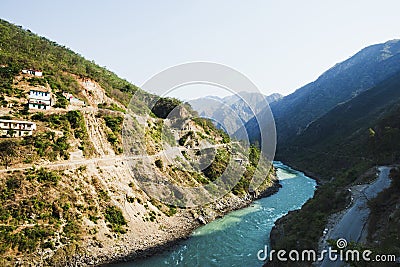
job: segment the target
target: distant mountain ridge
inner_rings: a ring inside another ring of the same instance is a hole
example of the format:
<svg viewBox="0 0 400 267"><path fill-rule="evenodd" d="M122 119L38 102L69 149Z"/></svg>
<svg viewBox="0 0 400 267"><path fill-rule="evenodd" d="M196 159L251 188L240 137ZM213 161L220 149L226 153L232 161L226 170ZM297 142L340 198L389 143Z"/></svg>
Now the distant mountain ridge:
<svg viewBox="0 0 400 267"><path fill-rule="evenodd" d="M189 104L198 112L200 116L204 116L210 118L216 122L216 124L225 129L228 133L233 134L252 118L256 114L257 114L265 108L266 103L272 103L280 100L283 96L280 94L276 93L266 96L259 93L249 92L239 92L241 93L221 98L214 96L208 96L189 101Z"/></svg>
<svg viewBox="0 0 400 267"><path fill-rule="evenodd" d="M362 92L374 86L400 71L400 40L392 40L387 42L370 46L363 49L347 60L337 64L333 67L325 72L315 81L304 86L277 102L271 103L271 109L275 118L278 136L278 146L284 145L289 140L302 132L309 124L323 115L340 103L345 102L356 96ZM259 131L255 119L252 119L245 125L251 139L256 140L259 135Z"/></svg>

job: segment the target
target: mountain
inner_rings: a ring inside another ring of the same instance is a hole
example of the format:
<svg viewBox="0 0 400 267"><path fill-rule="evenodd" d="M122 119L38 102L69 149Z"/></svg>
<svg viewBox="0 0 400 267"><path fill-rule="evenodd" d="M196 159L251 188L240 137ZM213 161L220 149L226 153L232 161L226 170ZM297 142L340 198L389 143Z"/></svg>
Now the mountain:
<svg viewBox="0 0 400 267"><path fill-rule="evenodd" d="M266 96L259 93L247 92L241 92L239 93L221 98L210 96L189 101L189 104L202 116L210 118L218 125L224 129L228 134L234 134L256 114L263 110L266 104L275 102L281 99L283 96L277 93Z"/></svg>
<svg viewBox="0 0 400 267"><path fill-rule="evenodd" d="M390 165L399 166L400 156L400 71L393 76L346 102L337 106L327 113L313 122L299 135L281 150L281 157L289 164L320 178L322 182L319 186L313 198L304 205L300 210L290 213L277 221L271 233L271 241L274 249L317 249L319 240L324 229L328 227L328 218L332 213L340 212L351 205L351 201L349 187L362 187L375 179L377 170L375 167L381 165ZM364 242L357 245L377 253L387 254L393 252L396 256L400 251L400 232L391 230L400 228L400 215L397 211L400 204L399 187L400 189L399 168L395 167L391 170L392 185L373 199L369 199L368 205L371 210L371 214L368 219L368 232ZM278 263L270 266L287 266ZM308 266L307 263L299 266Z"/></svg>
<svg viewBox="0 0 400 267"><path fill-rule="evenodd" d="M313 198L306 203L300 210L291 212L277 221L271 233L271 243L274 249L317 249L323 230L332 226L334 218L328 216L342 212L352 204L352 194L350 188L363 188L375 179L377 171L376 166L383 165L394 166L391 172L392 184L375 198L368 200L368 206L371 212L367 222L368 233L363 242L355 245L365 249L369 249L375 253L392 253L397 255L400 251L400 235L398 231L391 231L400 227L400 215L397 211L400 204L399 191L399 177L400 145L400 70L394 71L390 62L386 62L375 65L376 71L372 66L368 73L374 73L380 77L387 76L385 79L362 91L357 91L359 87L349 90L357 93L345 101L339 103L329 110L311 121L299 131L290 135L291 139L281 139L277 157L290 165L307 173L312 177L319 178L320 184ZM382 62L389 59L384 56L385 47L392 52L398 41L391 41L382 45L372 46L372 50L379 53L369 53L372 59L362 58L364 62L372 61L376 63L377 54ZM350 63L354 64L353 60L333 72L342 77L350 76L342 72L348 71L354 73ZM301 111L295 104L292 111L285 111L289 114ZM269 266L286 266L285 264L273 263ZM297 266L309 266L310 263L304 263ZM318 98L322 105L326 99ZM383 74L386 66L388 75ZM394 61L398 57L393 55Z"/></svg>
<svg viewBox="0 0 400 267"><path fill-rule="evenodd" d="M336 65L324 73L315 81L304 86L277 102L271 104L271 109L275 119L278 136L278 150L288 141L304 131L310 123L317 119L339 104L347 101L395 74L400 70L400 40L393 40L383 43L370 46L365 48L347 60ZM251 119L245 126L252 140L256 140L259 135L258 127L255 119Z"/></svg>
<svg viewBox="0 0 400 267"><path fill-rule="evenodd" d="M195 112L187 105L177 100L151 95L106 69L62 46L0 19L0 266L45 266L98 265L158 252L174 242L189 235L194 229L232 210L247 206L253 199L272 193L277 187L275 171L255 147L245 147L237 142L231 142L227 134L215 127L211 121L193 116ZM200 194L187 194L187 188L201 188ZM260 186L250 193L249 188L255 181ZM48 100L47 109L36 109ZM222 198L210 199L218 193ZM224 186L218 183L220 176Z"/></svg>
<svg viewBox="0 0 400 267"><path fill-rule="evenodd" d="M311 170L326 179L353 168L362 161L362 165L377 165L390 164L400 159L399 151L400 147L396 140L400 140L398 133L398 119L400 103L400 71L393 76L344 103L340 104L313 122L300 134L295 137L281 149L280 156L295 166L300 166L304 169Z"/></svg>

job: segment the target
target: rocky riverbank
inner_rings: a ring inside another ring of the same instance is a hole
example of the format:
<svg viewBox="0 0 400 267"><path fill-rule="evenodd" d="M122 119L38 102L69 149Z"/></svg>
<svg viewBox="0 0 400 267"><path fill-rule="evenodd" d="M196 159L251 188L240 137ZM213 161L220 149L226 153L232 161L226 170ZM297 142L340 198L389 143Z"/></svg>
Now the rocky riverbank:
<svg viewBox="0 0 400 267"><path fill-rule="evenodd" d="M74 258L70 263L75 263L79 265L106 265L124 262L133 261L134 259L148 257L162 251L164 251L174 246L183 240L189 238L192 232L203 224L208 223L232 211L240 209L248 206L255 200L261 198L270 196L278 191L281 186L276 178L269 187L256 195L249 194L239 197L231 194L217 201L199 209L181 210L173 217L174 221L170 223L170 227L164 229L163 234L154 235L150 235L139 241L133 237L136 233L131 231L107 246L99 247L97 242L87 242L85 252Z"/></svg>

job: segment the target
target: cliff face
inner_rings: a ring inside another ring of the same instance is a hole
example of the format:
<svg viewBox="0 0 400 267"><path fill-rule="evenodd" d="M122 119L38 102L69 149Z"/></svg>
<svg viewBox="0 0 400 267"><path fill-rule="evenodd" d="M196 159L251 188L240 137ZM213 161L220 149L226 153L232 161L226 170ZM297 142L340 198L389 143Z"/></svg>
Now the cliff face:
<svg viewBox="0 0 400 267"><path fill-rule="evenodd" d="M237 142L232 142L226 134L216 129L210 121L194 117L194 112L187 106L174 99L160 99L144 92L110 72L84 59L75 53L6 22L0 20L0 66L0 73L2 77L0 119L34 122L37 127L32 136L11 137L11 135L0 138L1 163L0 178L0 264L4 266L17 264L30 265L98 264L129 257L148 255L164 245L184 237L201 224L209 222L231 210L247 206L253 199L276 189L275 172L263 159L258 163L259 154L255 148L248 149ZM216 181L229 164L232 172L240 174L237 182L222 198L199 207L181 209L178 204L163 203L142 187L147 180L159 183L169 182L179 187L200 187ZM54 105L48 110L36 110L26 108L28 91L47 87L54 98ZM263 183L255 192L249 193L248 188L253 176L261 176ZM43 70L43 75L39 77L21 72L26 65ZM66 99L64 95L82 101L86 105L76 105ZM165 111L171 111L178 106L176 114L170 118L165 118ZM139 92L142 98L132 100L129 109L128 104L133 95ZM157 105L150 109L147 104L158 99ZM127 123L132 126L126 140Z"/></svg>

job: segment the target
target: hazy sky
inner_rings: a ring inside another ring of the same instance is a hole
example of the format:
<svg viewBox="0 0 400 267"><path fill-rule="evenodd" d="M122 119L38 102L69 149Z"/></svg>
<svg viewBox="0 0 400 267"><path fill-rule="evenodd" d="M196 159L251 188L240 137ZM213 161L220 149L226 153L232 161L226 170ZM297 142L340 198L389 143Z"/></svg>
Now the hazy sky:
<svg viewBox="0 0 400 267"><path fill-rule="evenodd" d="M400 1L341 0L329 1L287 1L283 0L263 1L169 1L99 1L89 0L72 1L28 1L0 0L0 17L48 38L68 47L100 65L104 66L137 85L140 85L153 75L166 68L180 63L194 61L209 61L225 64L236 69L246 75L266 94L276 92L287 94L313 80L336 63L344 60L366 46L400 37ZM184 99L195 95L199 92L194 91L185 94ZM213 94L211 90L204 94Z"/></svg>

